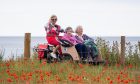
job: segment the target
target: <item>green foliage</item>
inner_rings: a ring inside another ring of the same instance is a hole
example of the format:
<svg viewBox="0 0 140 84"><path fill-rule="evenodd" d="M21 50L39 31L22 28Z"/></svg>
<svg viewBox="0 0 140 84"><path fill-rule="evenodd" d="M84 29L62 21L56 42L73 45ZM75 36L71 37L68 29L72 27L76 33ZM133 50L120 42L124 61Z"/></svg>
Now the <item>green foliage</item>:
<svg viewBox="0 0 140 84"><path fill-rule="evenodd" d="M108 61L109 61L110 64L115 64L121 62L119 61L120 57L120 53L119 49L121 49L119 47L120 43L119 45L117 41L113 41L113 43L111 46L110 43L111 42L103 40L102 38L98 37L95 41L95 42L97 45L99 50L100 50L102 58ZM125 64L132 64L139 65L140 64L140 60L139 47L138 45L133 45L129 42L124 46L126 46L125 57Z"/></svg>
<svg viewBox="0 0 140 84"><path fill-rule="evenodd" d="M130 43L126 43L127 46L126 51L126 61L125 59L126 64L136 64L136 65L140 64L140 60L139 49L137 44L133 45L129 42Z"/></svg>
<svg viewBox="0 0 140 84"><path fill-rule="evenodd" d="M99 49L101 53L101 56L104 58L102 59L107 59L108 58L109 48L109 42L107 42L101 38L99 36L95 41L95 42L97 45L97 46Z"/></svg>
<svg viewBox="0 0 140 84"><path fill-rule="evenodd" d="M116 63L114 64L119 63L120 56L119 58L120 54L119 56L119 46L117 41L116 41L114 42L113 43L112 48L110 50L110 54L109 61L112 63Z"/></svg>

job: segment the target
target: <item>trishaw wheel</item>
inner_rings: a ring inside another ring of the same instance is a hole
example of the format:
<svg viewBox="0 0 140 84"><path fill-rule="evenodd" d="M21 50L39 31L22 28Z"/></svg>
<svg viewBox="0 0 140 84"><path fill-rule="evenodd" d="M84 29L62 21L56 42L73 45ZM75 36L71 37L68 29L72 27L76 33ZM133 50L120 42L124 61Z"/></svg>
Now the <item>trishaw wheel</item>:
<svg viewBox="0 0 140 84"><path fill-rule="evenodd" d="M66 61L73 61L73 59L71 55L67 54L63 54L63 60Z"/></svg>

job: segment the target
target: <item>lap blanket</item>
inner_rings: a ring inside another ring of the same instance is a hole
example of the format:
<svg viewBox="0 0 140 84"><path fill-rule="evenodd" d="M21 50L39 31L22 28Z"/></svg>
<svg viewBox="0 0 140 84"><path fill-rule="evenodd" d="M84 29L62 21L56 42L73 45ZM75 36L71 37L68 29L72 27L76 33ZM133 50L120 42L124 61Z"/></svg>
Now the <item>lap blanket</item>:
<svg viewBox="0 0 140 84"><path fill-rule="evenodd" d="M93 57L99 56L98 55L98 50L97 46L93 41L89 40L85 40L84 43L87 47L91 49L91 53L93 53Z"/></svg>

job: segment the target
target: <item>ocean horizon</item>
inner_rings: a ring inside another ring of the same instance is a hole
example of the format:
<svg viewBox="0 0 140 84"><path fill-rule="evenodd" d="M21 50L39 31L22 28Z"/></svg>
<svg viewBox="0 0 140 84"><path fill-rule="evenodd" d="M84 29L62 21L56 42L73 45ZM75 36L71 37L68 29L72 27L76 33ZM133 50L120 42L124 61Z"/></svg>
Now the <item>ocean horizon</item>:
<svg viewBox="0 0 140 84"><path fill-rule="evenodd" d="M24 51L24 36L0 36L0 52L3 51L4 51L4 60L7 59L12 58L14 55L14 58L17 58L22 56ZM39 44L47 43L46 38L45 36L32 36L31 39L31 54L33 51L34 46L37 46ZM112 41L116 41L120 42L121 37L117 36L103 36L105 37L101 36L96 36L96 37L92 37L95 41L97 37L101 37L103 40L109 41L110 45L114 42ZM131 42L132 45L134 45L138 43L139 40L140 42L140 36L129 36L127 37L126 35L126 42Z"/></svg>

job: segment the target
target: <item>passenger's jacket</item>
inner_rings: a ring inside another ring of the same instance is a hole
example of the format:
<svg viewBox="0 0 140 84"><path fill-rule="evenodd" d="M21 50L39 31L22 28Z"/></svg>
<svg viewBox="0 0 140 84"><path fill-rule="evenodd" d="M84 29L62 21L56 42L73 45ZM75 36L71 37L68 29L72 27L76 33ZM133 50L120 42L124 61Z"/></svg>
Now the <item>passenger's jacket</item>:
<svg viewBox="0 0 140 84"><path fill-rule="evenodd" d="M77 38L73 35L69 35L65 33L63 37L61 38L68 41L74 45L79 44L77 43L82 43L82 41L75 39Z"/></svg>

